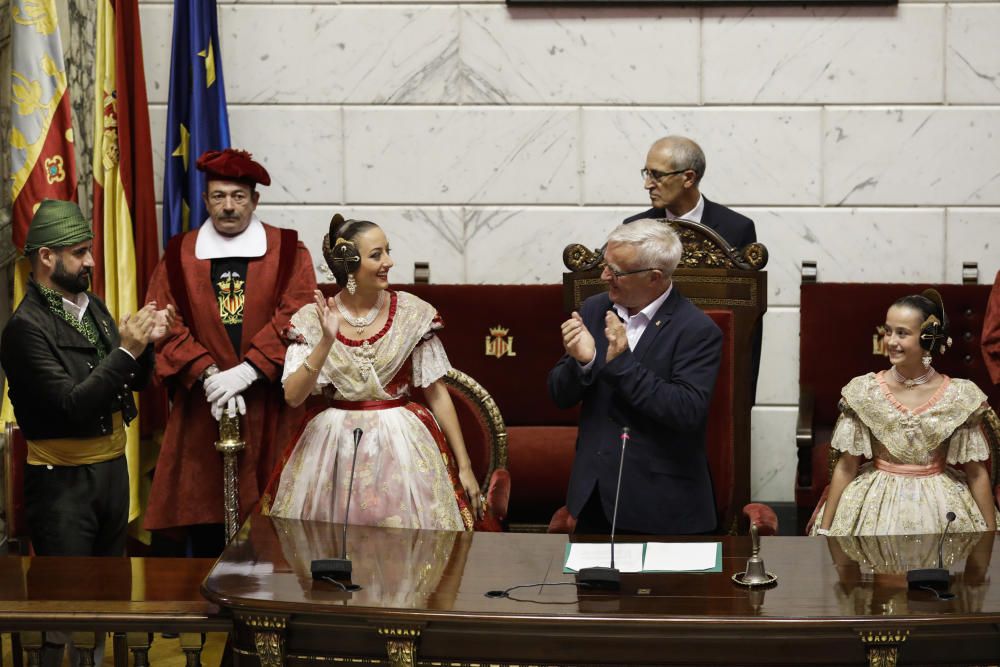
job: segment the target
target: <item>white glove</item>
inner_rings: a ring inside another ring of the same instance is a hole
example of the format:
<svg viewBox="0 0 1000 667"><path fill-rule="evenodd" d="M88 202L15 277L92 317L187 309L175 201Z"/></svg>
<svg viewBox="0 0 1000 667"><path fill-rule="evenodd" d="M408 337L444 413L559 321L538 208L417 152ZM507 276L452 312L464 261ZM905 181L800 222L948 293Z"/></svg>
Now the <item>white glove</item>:
<svg viewBox="0 0 1000 667"><path fill-rule="evenodd" d="M228 408L229 413L234 415L238 412L241 416L246 414L246 407L244 398L239 393L225 403L221 402L215 402L210 405L210 410L212 415L217 421L221 421L224 408Z"/></svg>
<svg viewBox="0 0 1000 667"><path fill-rule="evenodd" d="M220 372L204 380L203 385L207 400L211 403L216 403L220 405L225 405L235 396L244 392L258 377L257 371L246 361L234 367Z"/></svg>

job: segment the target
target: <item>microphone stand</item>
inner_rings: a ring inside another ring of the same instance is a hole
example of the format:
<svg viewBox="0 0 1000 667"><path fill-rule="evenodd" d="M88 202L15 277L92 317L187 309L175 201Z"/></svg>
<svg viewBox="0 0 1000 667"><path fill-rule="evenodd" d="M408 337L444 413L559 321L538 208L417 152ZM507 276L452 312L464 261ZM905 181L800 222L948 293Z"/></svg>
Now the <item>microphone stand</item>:
<svg viewBox="0 0 1000 667"><path fill-rule="evenodd" d="M312 560L311 565L311 571L313 579L326 579L350 581L352 572L352 562L347 556L347 532L349 521L349 516L358 447L364 431L360 428L355 428L353 432L354 446L351 471L349 479L349 486L342 532L342 552L339 558ZM334 487L336 490L336 473L339 460L338 455L334 469Z"/></svg>
<svg viewBox="0 0 1000 667"><path fill-rule="evenodd" d="M947 533L956 516L953 512L949 511L946 515L947 522L939 540L938 551L938 567L907 570L908 589L931 589L936 592L948 590L950 582L950 573L943 565L943 544Z"/></svg>
<svg viewBox="0 0 1000 667"><path fill-rule="evenodd" d="M624 455L627 442L630 438L629 427L623 427L621 435L621 450L613 513L610 537L610 567L604 567L600 566L584 568L578 572L578 582L591 587L608 590L620 590L620 572L615 566L615 532L624 461Z"/></svg>

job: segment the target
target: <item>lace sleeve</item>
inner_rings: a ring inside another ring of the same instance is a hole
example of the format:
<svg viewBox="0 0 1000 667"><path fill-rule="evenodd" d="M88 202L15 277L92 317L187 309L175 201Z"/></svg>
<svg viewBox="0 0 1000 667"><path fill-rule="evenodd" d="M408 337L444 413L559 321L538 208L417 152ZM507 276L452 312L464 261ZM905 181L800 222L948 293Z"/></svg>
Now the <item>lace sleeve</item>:
<svg viewBox="0 0 1000 667"><path fill-rule="evenodd" d="M956 429L950 438L947 453L947 464L959 464L974 461L984 461L990 458L989 444L983 431L984 426L983 419L986 409L985 403L972 414L964 424Z"/></svg>
<svg viewBox="0 0 1000 667"><path fill-rule="evenodd" d="M841 412L831 438L831 447L846 453L872 459L871 434L869 428L865 425L853 410L842 400L839 405Z"/></svg>
<svg viewBox="0 0 1000 667"><path fill-rule="evenodd" d="M452 367L440 339L434 334L422 340L415 348L412 355L413 385L423 388L428 386L445 375Z"/></svg>
<svg viewBox="0 0 1000 667"><path fill-rule="evenodd" d="M282 376L282 384L284 385L288 377L300 368L305 360L313 350L321 335L320 324L313 304L308 304L299 310L292 318L289 326L285 335L290 342L286 352ZM332 380L328 370L329 363L325 362L318 375L316 384L311 393L316 394L320 393L323 386L332 384Z"/></svg>

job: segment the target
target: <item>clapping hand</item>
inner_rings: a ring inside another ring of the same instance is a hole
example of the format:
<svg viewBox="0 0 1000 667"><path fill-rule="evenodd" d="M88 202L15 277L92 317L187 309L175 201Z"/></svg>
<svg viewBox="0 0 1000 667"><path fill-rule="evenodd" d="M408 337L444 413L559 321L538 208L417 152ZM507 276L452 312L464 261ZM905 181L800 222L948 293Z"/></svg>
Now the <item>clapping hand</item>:
<svg viewBox="0 0 1000 667"><path fill-rule="evenodd" d="M150 342L156 343L165 338L173 325L175 318L176 311L173 305L169 304L165 309L155 310L156 302L151 302L145 306L154 308L154 326L150 338Z"/></svg>
<svg viewBox="0 0 1000 667"><path fill-rule="evenodd" d="M143 352L150 341L150 336L153 331L155 321L154 310L147 305L134 314L125 314L119 323L120 343L133 357L138 358Z"/></svg>
<svg viewBox="0 0 1000 667"><path fill-rule="evenodd" d="M608 341L608 347L606 361L610 362L627 349L628 343L625 326L613 311L608 311L605 315L605 335Z"/></svg>
<svg viewBox="0 0 1000 667"><path fill-rule="evenodd" d="M323 333L323 338L327 341L332 343L336 338L339 331L340 321L340 316L335 302L333 298L325 298L320 290L314 290L314 298L317 309L317 313Z"/></svg>
<svg viewBox="0 0 1000 667"><path fill-rule="evenodd" d="M587 365L595 358L596 348L593 337L585 326L579 312L574 311L570 319L566 320L561 326L561 331L564 348L567 354L582 364Z"/></svg>

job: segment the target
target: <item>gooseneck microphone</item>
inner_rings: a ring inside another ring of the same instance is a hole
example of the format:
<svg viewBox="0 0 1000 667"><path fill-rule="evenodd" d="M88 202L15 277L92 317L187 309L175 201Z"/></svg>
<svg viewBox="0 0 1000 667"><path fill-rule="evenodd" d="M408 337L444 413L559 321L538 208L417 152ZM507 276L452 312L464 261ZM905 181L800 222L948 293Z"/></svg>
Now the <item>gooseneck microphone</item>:
<svg viewBox="0 0 1000 667"><path fill-rule="evenodd" d="M610 541L610 567L591 567L581 569L578 573L578 582L591 587L609 590L618 590L620 586L620 572L615 567L615 536L617 515L621 486L625 451L627 443L630 438L630 430L627 426L622 428L621 437L621 446L619 468L611 526Z"/></svg>
<svg viewBox="0 0 1000 667"><path fill-rule="evenodd" d="M936 592L947 591L950 583L950 573L943 565L943 545L947 533L956 516L954 512L948 511L945 516L947 522L939 540L938 549L938 568L927 568L908 570L907 575L908 589L930 589ZM951 599L940 596L939 599Z"/></svg>
<svg viewBox="0 0 1000 667"><path fill-rule="evenodd" d="M347 556L347 533L349 522L349 516L358 450L363 434L362 428L354 428L353 433L353 452L351 472L349 478L348 494L343 522L342 537L342 549L340 558L312 560L311 565L311 571L313 579L321 579L344 580L350 581L352 572L352 562ZM339 460L339 455L334 465L334 489L336 489L336 478Z"/></svg>

